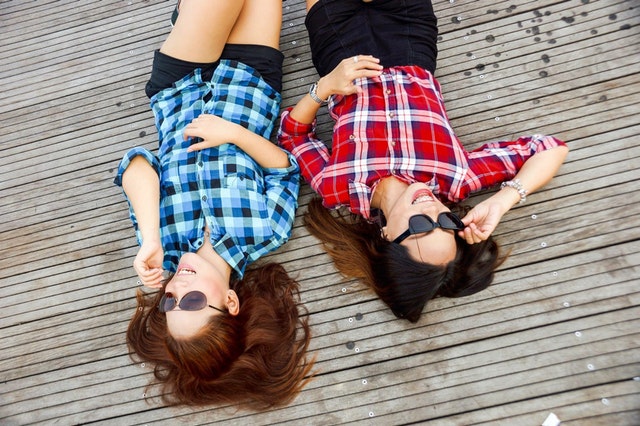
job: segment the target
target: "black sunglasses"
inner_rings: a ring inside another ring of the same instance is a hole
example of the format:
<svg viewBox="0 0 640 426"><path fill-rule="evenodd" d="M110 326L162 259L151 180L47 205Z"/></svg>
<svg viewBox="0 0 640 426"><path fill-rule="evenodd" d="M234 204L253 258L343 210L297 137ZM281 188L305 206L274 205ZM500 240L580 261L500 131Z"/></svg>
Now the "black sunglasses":
<svg viewBox="0 0 640 426"><path fill-rule="evenodd" d="M184 311L196 311L204 309L207 306L223 313L227 313L227 311L210 305L208 305L206 295L199 291L192 291L185 294L181 300L178 300L172 293L168 292L163 295L158 306L159 311L164 313L173 310L177 306Z"/></svg>
<svg viewBox="0 0 640 426"><path fill-rule="evenodd" d="M439 227L448 230L461 230L465 228L465 226L460 218L455 214L451 212L443 212L438 215L437 222L428 216L420 214L410 217L409 222L409 228L392 242L398 244L411 235L430 232Z"/></svg>

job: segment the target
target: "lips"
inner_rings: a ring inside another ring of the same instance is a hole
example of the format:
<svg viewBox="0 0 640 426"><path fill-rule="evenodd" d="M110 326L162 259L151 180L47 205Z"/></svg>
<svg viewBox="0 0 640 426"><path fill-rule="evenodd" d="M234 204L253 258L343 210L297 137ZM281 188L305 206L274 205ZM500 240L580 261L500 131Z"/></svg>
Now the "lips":
<svg viewBox="0 0 640 426"><path fill-rule="evenodd" d="M195 269L191 266L186 264L180 264L177 269L177 275L195 275L196 273Z"/></svg>
<svg viewBox="0 0 640 426"><path fill-rule="evenodd" d="M425 189L421 189L421 190L416 191L413 196L412 205L413 205L426 202L430 202L435 201L433 194L430 190Z"/></svg>

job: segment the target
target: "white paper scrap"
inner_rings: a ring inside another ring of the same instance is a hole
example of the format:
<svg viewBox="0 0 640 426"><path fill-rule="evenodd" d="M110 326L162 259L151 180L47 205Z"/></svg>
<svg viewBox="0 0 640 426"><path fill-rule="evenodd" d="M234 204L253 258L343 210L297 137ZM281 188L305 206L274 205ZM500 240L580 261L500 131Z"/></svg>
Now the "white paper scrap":
<svg viewBox="0 0 640 426"><path fill-rule="evenodd" d="M559 419L554 413L550 413L546 419L542 424L542 426L556 426L560 425L561 421Z"/></svg>

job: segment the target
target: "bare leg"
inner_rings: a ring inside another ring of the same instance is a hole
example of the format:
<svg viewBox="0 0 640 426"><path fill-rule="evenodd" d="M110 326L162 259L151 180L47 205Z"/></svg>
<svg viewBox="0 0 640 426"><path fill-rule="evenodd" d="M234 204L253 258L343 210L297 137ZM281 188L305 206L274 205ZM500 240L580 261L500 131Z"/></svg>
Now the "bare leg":
<svg viewBox="0 0 640 426"><path fill-rule="evenodd" d="M218 59L244 4L243 0L222 1L218 0L182 0L180 7L180 13L175 25L159 51L169 56L186 61L204 63L213 62Z"/></svg>
<svg viewBox="0 0 640 426"><path fill-rule="evenodd" d="M180 5L180 14L171 32L159 51L169 56L191 62L207 63L217 61L226 43L267 45L278 49L282 17L282 0L183 0Z"/></svg>
<svg viewBox="0 0 640 426"><path fill-rule="evenodd" d="M237 21L229 37L228 42L236 44L253 44L269 46L278 49L280 40L280 35L282 23L282 0L245 0L243 8Z"/></svg>

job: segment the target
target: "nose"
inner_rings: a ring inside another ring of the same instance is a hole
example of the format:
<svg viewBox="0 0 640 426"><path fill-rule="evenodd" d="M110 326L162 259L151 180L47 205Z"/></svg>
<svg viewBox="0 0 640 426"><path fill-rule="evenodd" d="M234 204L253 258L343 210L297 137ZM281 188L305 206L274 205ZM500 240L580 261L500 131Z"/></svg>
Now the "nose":
<svg viewBox="0 0 640 426"><path fill-rule="evenodd" d="M178 276L174 276L170 282L167 285L165 289L166 292L171 292L175 294L182 293L186 290L189 285L188 281Z"/></svg>
<svg viewBox="0 0 640 426"><path fill-rule="evenodd" d="M428 205L424 205L421 210L421 213L428 216L434 220L434 221L437 220L437 217L439 213L444 210L440 206L435 203L428 203Z"/></svg>

